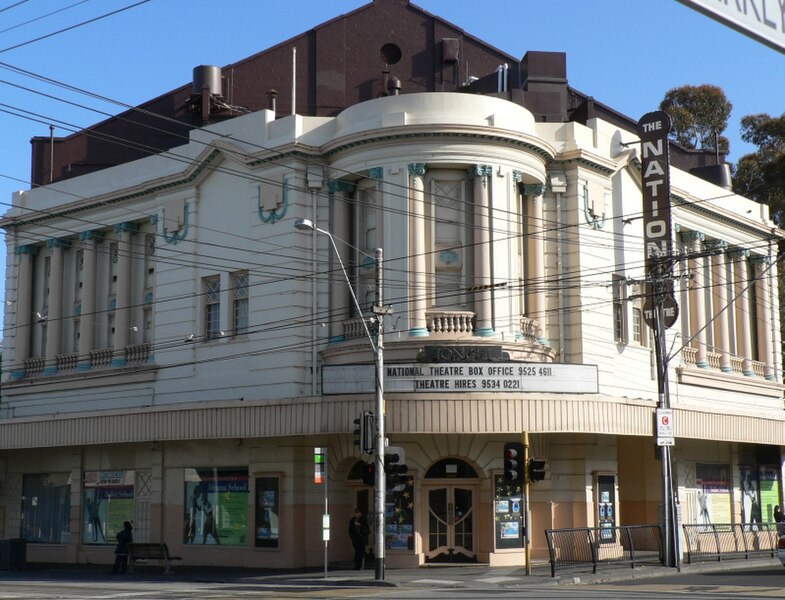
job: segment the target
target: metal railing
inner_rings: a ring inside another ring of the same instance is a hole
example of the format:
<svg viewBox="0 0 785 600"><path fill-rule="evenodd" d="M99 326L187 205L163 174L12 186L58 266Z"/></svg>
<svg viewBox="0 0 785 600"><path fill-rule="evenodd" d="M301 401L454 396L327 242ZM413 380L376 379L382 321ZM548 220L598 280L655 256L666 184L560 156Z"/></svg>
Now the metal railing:
<svg viewBox="0 0 785 600"><path fill-rule="evenodd" d="M778 536L776 523L744 523L740 524L682 524L684 534L686 562L691 563L697 561L747 558L758 556L768 556L775 557L777 553Z"/></svg>
<svg viewBox="0 0 785 600"><path fill-rule="evenodd" d="M592 572L596 573L598 565L627 564L632 568L642 564L663 564L662 536L659 525L638 525L604 528L595 527L562 529L545 529L549 552L552 578L557 570L592 566Z"/></svg>

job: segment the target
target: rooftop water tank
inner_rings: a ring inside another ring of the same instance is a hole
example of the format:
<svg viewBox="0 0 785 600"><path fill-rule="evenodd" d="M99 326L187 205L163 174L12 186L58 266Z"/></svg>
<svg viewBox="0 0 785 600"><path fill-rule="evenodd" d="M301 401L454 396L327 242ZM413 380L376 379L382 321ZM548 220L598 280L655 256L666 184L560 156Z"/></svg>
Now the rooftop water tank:
<svg viewBox="0 0 785 600"><path fill-rule="evenodd" d="M208 87L210 94L214 96L222 96L222 83L221 68L216 66L201 65L193 69L193 82L192 93L195 95L200 95L204 86Z"/></svg>

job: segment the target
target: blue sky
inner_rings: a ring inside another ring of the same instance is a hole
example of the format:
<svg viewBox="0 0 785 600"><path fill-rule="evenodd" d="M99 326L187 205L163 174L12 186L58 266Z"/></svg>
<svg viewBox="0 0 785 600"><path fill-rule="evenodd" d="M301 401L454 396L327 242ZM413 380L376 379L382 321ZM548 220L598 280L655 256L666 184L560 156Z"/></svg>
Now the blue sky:
<svg viewBox="0 0 785 600"><path fill-rule="evenodd" d="M413 3L518 58L530 50L565 51L569 84L634 119L656 108L667 90L680 85L709 83L721 86L734 106L727 135L731 141L731 162L753 149L739 138L739 121L744 115L762 112L778 115L785 112L785 56L673 0L492 0L482 3L466 0L422 0ZM213 0L152 0L114 15L26 45L15 46L134 4L140 0L0 0L0 61L134 106L190 82L192 67L202 64L226 65L267 48L334 17L367 4L361 0L236 0L218 3ZM119 107L50 86L0 67L0 111L30 110L40 122L0 112L0 211L6 211L13 191L28 188L31 136L49 136L48 124L52 118L83 127L104 119L104 115L8 85L23 86L108 113L122 112ZM4 276L5 247L0 248L0 276ZM70 6L57 14L22 25L27 21Z"/></svg>

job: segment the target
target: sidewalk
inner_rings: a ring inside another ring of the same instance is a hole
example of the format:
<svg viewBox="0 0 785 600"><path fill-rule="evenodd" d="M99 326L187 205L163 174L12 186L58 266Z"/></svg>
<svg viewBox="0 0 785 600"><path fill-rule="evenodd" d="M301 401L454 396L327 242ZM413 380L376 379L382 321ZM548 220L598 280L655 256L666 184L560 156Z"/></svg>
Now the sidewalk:
<svg viewBox="0 0 785 600"><path fill-rule="evenodd" d="M109 565L71 565L30 563L21 571L0 571L0 580L29 581L85 581L170 582L232 583L252 586L297 588L308 589L327 587L367 587L380 586L391 587L476 588L505 588L554 586L573 584L591 584L679 575L675 569L656 566L603 568L594 575L589 569L558 572L555 578L551 577L549 565L536 565L532 575L526 575L523 567L491 567L487 565L431 566L409 569L387 569L384 581L376 581L373 568L359 571L337 567L329 569L325 579L323 570L314 569L291 571L213 567L174 566L170 575L164 575L161 566L142 566L134 574L111 575ZM763 567L779 565L778 559L762 559L709 562L682 566L681 573L711 572Z"/></svg>

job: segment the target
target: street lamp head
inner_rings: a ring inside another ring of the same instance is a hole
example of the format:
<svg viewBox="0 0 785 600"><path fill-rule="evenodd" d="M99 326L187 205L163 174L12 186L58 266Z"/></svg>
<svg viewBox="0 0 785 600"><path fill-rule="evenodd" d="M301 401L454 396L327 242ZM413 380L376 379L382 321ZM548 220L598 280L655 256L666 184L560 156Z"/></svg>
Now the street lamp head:
<svg viewBox="0 0 785 600"><path fill-rule="evenodd" d="M314 222L308 219L299 218L294 220L294 227L299 230L307 231L311 231L315 230Z"/></svg>

